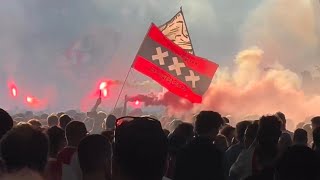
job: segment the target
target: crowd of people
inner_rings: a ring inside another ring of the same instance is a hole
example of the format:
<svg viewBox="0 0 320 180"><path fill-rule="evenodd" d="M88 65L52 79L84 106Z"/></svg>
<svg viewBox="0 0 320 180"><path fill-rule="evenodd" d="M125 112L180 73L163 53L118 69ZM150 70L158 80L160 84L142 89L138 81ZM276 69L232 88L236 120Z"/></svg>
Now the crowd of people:
<svg viewBox="0 0 320 180"><path fill-rule="evenodd" d="M213 111L202 111L195 115L193 122L185 122L181 120L174 120L168 123L158 120L155 116L118 117L97 111L99 100L89 113L81 113L73 110L55 114L44 114L37 116L30 112L10 115L4 110L0 108L0 179L9 180L131 180L287 180L320 180L320 117L313 117L309 123L300 123L295 131L291 132L286 129L286 116L280 112L254 119L239 120L235 127L231 126L228 119Z"/></svg>

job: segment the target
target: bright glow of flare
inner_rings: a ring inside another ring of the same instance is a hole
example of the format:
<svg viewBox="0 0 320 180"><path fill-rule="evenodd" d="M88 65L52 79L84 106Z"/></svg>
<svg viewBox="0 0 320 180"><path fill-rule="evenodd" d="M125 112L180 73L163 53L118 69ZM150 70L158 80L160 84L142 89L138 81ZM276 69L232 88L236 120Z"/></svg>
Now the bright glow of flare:
<svg viewBox="0 0 320 180"><path fill-rule="evenodd" d="M27 95L26 100L27 102L31 104L35 101L34 100L32 97L28 96Z"/></svg>
<svg viewBox="0 0 320 180"><path fill-rule="evenodd" d="M103 89L102 92L103 96L106 97L108 96L108 90L107 89Z"/></svg>
<svg viewBox="0 0 320 180"><path fill-rule="evenodd" d="M137 100L135 102L136 107L137 106L141 103Z"/></svg>
<svg viewBox="0 0 320 180"><path fill-rule="evenodd" d="M15 97L17 96L17 91L15 87L14 86L11 90L12 95Z"/></svg>
<svg viewBox="0 0 320 180"><path fill-rule="evenodd" d="M100 90L102 90L106 89L107 85L107 83L105 82L100 83L100 87L99 85Z"/></svg>

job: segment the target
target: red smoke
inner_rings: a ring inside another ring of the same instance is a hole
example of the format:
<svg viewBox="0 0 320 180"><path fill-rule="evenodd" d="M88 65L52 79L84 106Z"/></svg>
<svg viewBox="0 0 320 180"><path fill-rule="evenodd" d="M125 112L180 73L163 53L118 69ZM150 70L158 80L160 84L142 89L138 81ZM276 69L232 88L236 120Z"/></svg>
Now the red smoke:
<svg viewBox="0 0 320 180"><path fill-rule="evenodd" d="M164 92L166 93L161 93L157 95L153 94L145 95L140 94L140 95L133 96L128 98L128 101L133 102L137 101L144 102L145 106L165 106L169 108L175 108L175 111L179 112L180 111L185 111L191 109L193 106L193 104L188 101L177 96L170 92Z"/></svg>

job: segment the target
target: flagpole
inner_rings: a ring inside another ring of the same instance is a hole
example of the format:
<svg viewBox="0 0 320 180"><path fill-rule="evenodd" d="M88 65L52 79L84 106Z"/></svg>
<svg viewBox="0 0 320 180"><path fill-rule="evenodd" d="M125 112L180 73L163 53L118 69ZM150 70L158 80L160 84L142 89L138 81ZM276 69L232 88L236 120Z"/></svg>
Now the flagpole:
<svg viewBox="0 0 320 180"><path fill-rule="evenodd" d="M132 71L132 67L135 61L136 60L134 60L131 65L129 70L128 70L127 74L123 83L120 91L115 104L113 111L114 112L116 108L119 101L121 95L123 91L125 85L129 76L131 71ZM152 23L149 28L139 48L137 52L137 55L141 49L143 44L146 39L151 28L153 23Z"/></svg>
<svg viewBox="0 0 320 180"><path fill-rule="evenodd" d="M121 88L115 104L113 111L114 112L116 108L119 101L121 95L123 91L125 85L132 69L132 67L133 63L132 63L127 73L124 81Z"/></svg>
<svg viewBox="0 0 320 180"><path fill-rule="evenodd" d="M184 22L185 22L186 30L188 34L190 41L190 42L192 46L193 47L193 45L191 37L188 29L187 22L186 22L182 8L182 5L180 8L180 11L182 15ZM193 48L193 54L196 55L195 53L195 49Z"/></svg>

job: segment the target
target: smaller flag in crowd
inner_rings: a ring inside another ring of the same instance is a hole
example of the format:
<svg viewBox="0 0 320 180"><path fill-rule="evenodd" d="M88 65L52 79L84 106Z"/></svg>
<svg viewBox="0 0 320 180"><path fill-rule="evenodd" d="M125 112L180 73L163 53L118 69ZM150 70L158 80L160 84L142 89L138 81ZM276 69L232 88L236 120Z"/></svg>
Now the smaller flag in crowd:
<svg viewBox="0 0 320 180"><path fill-rule="evenodd" d="M74 43L73 44L70 48L69 47L65 53L65 56L67 60L71 61L70 63L74 65L79 65L87 63L91 60L91 56L90 52L92 48L90 42L89 38L84 38L84 40L79 40Z"/></svg>

